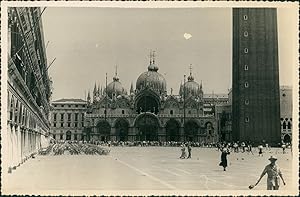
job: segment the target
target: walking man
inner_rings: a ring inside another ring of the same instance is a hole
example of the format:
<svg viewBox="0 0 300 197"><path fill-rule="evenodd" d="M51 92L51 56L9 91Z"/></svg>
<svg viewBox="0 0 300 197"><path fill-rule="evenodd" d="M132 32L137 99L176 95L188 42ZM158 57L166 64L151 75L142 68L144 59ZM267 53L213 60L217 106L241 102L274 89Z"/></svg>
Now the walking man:
<svg viewBox="0 0 300 197"><path fill-rule="evenodd" d="M183 143L181 146L181 154L180 159L185 159L186 155L185 146Z"/></svg>
<svg viewBox="0 0 300 197"><path fill-rule="evenodd" d="M258 146L259 152L259 156L263 156L263 146L261 145Z"/></svg>
<svg viewBox="0 0 300 197"><path fill-rule="evenodd" d="M219 165L220 166L222 166L224 171L226 171L227 163L227 155L231 154L230 153L228 149L227 148L223 148L221 156L221 161Z"/></svg>
<svg viewBox="0 0 300 197"><path fill-rule="evenodd" d="M284 185L285 185L285 181L284 180L281 172L278 165L276 165L276 161L277 159L278 158L270 156L269 160L271 163L266 166L256 184L254 185L257 185L264 176L266 173L267 175L267 190L277 190L279 189L280 181L279 177L281 178Z"/></svg>
<svg viewBox="0 0 300 197"><path fill-rule="evenodd" d="M191 149L192 151L191 146L189 142L187 146L188 151L188 155L187 159L191 159Z"/></svg>

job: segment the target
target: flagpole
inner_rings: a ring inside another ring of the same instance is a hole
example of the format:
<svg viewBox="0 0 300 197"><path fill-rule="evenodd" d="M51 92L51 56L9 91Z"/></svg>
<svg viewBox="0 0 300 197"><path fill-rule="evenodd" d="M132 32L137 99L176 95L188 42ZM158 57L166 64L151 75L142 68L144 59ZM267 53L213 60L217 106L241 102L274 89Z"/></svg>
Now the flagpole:
<svg viewBox="0 0 300 197"><path fill-rule="evenodd" d="M105 103L106 101L105 106L105 121L107 117L107 72L106 74L106 82L105 95Z"/></svg>
<svg viewBox="0 0 300 197"><path fill-rule="evenodd" d="M186 119L185 114L186 116L185 111L185 98L186 94L185 85L186 79L186 75L184 75L184 79L183 90L183 114L184 112L183 117L183 121L184 135L184 142L185 140L185 117Z"/></svg>

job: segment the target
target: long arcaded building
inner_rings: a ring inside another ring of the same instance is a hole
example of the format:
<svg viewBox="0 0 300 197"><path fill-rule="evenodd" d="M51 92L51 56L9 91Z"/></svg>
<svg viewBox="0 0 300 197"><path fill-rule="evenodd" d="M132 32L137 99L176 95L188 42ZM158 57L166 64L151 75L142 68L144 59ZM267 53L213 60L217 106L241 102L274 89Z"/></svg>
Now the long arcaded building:
<svg viewBox="0 0 300 197"><path fill-rule="evenodd" d="M46 54L43 35L43 29L41 17L41 9L34 7L27 8L23 7L12 8L8 9L8 52L7 92L7 128L1 130L2 143L2 173L11 172L27 160L30 156L38 151L42 147L48 146L49 140L49 133L50 129L49 116L50 107L49 103L51 95L51 84L47 70L47 65Z"/></svg>

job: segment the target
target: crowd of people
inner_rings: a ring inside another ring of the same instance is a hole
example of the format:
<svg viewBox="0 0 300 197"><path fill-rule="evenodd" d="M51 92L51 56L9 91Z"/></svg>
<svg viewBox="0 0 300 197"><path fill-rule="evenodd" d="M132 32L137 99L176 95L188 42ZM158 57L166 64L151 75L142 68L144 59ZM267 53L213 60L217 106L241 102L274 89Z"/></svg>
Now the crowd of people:
<svg viewBox="0 0 300 197"><path fill-rule="evenodd" d="M93 155L105 155L109 154L110 150L101 146L98 145L80 141L58 141L60 142L55 142L51 143L51 145L46 148L39 151L39 154L44 155L61 155L65 154L76 155L80 154Z"/></svg>
<svg viewBox="0 0 300 197"><path fill-rule="evenodd" d="M253 146L253 143L249 141L247 142L221 142L217 143L217 150L221 151L225 148L229 150L231 152L239 153L239 152L243 153L247 152L248 153L254 154L253 151L255 150L254 147L257 147L258 152L259 156L263 156L263 153L266 152L271 152L271 146L267 143L261 143L256 146ZM282 149L282 153L285 154L287 148L291 149L291 143L287 143L281 142L281 144L279 144L275 147L281 147ZM275 152L278 153L280 152Z"/></svg>

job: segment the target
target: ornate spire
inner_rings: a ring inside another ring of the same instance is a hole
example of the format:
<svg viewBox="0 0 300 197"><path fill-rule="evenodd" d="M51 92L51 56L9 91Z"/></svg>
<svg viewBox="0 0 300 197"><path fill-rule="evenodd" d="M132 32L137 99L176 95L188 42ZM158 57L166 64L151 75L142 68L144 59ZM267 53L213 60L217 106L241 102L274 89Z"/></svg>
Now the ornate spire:
<svg viewBox="0 0 300 197"><path fill-rule="evenodd" d="M87 100L89 104L91 100L90 94L90 91L88 91Z"/></svg>
<svg viewBox="0 0 300 197"><path fill-rule="evenodd" d="M96 85L96 81L95 83L93 92L95 95L97 90Z"/></svg>
<svg viewBox="0 0 300 197"><path fill-rule="evenodd" d="M152 50L150 50L150 64L148 65L152 65Z"/></svg>
<svg viewBox="0 0 300 197"><path fill-rule="evenodd" d="M183 93L182 82L181 80L179 91L179 95L182 95Z"/></svg>
<svg viewBox="0 0 300 197"><path fill-rule="evenodd" d="M113 77L113 81L119 81L119 79L117 75L117 66L116 64L115 71L115 76Z"/></svg>
<svg viewBox="0 0 300 197"><path fill-rule="evenodd" d="M133 84L131 81L130 93L134 93Z"/></svg>
<svg viewBox="0 0 300 197"><path fill-rule="evenodd" d="M152 64L155 64L155 59L156 55L155 57L155 51L152 51Z"/></svg>
<svg viewBox="0 0 300 197"><path fill-rule="evenodd" d="M96 102L97 93L96 82L95 83L93 93L93 102Z"/></svg>
<svg viewBox="0 0 300 197"><path fill-rule="evenodd" d="M154 72L158 71L158 68L155 64L155 51L150 51L150 65L148 67L148 71L156 71Z"/></svg>
<svg viewBox="0 0 300 197"><path fill-rule="evenodd" d="M97 92L97 96L100 96L100 84L98 84Z"/></svg>
<svg viewBox="0 0 300 197"><path fill-rule="evenodd" d="M192 65L191 63L189 68L190 70L190 75L188 77L188 81L193 81L194 79L194 77L192 75Z"/></svg>

